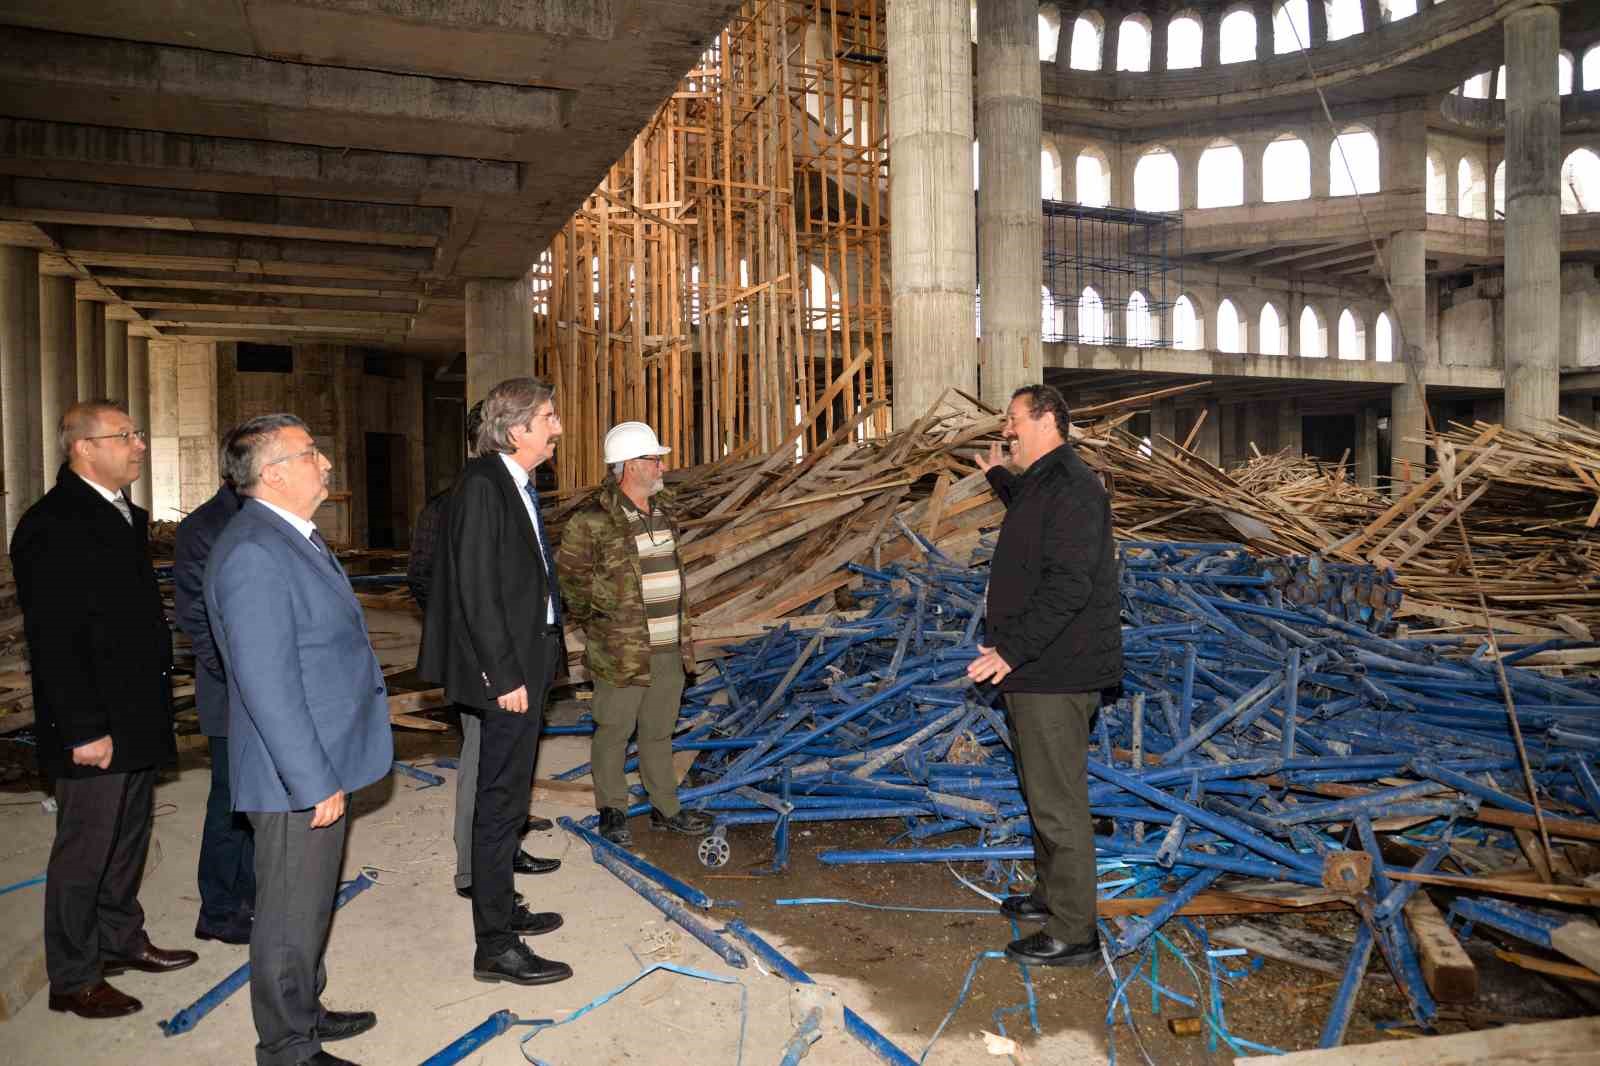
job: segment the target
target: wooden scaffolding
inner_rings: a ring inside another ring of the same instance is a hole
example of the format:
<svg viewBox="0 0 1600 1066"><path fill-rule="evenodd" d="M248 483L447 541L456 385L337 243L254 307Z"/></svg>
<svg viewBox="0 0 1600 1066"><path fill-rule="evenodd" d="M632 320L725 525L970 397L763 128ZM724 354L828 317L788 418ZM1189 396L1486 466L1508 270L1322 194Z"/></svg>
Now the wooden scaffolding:
<svg viewBox="0 0 1600 1066"><path fill-rule="evenodd" d="M842 431L864 436L888 432L887 138L883 0L838 5L816 0L749 0L553 241L535 272L535 366L556 385L566 431L556 470L563 491L593 484L605 475L600 446L606 429L623 420L647 421L672 451L668 465L682 466L793 443L803 451Z"/></svg>

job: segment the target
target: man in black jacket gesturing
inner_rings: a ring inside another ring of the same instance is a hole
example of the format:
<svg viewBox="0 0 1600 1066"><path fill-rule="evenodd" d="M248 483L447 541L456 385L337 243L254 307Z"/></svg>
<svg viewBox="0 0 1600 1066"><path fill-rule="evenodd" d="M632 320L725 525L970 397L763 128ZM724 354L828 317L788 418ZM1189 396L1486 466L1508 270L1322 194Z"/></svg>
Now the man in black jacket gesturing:
<svg viewBox="0 0 1600 1066"><path fill-rule="evenodd" d="M1044 929L1007 945L1008 958L1027 965L1087 965L1099 959L1093 833L1088 801L1086 758L1091 722L1104 690L1117 687L1123 670L1119 591L1109 500L1099 480L1068 444L1069 410L1058 389L1044 384L1017 389L1009 406L1004 430L1018 474L1005 467L998 444L978 464L1007 509L994 555L987 598L987 640L967 672L973 682L1000 684L1010 717L1015 758L1031 820L1037 881L1031 894L1007 897L1000 910L1009 917L1045 922Z"/></svg>

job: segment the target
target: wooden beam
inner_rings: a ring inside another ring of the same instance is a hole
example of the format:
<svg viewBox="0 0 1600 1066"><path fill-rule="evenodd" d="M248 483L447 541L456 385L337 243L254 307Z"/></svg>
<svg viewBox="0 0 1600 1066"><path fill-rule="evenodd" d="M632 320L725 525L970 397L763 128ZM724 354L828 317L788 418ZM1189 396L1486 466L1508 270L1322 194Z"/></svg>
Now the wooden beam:
<svg viewBox="0 0 1600 1066"><path fill-rule="evenodd" d="M1478 977L1475 966L1437 908L1424 892L1417 892L1404 907L1405 918L1418 953L1426 985L1436 999L1446 1003L1472 1003L1477 999Z"/></svg>
<svg viewBox="0 0 1600 1066"><path fill-rule="evenodd" d="M1594 1061L1595 1049L1600 1046L1600 1016L1524 1025L1450 1035L1293 1053L1279 1056L1252 1056L1233 1059L1235 1066L1439 1066L1448 1062L1449 1066L1567 1066Z"/></svg>

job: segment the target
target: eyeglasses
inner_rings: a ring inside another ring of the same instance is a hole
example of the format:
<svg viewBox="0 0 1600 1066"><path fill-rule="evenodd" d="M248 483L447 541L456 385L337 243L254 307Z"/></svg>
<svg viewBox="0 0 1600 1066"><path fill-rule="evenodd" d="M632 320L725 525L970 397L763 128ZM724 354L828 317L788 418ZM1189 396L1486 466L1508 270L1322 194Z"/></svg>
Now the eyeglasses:
<svg viewBox="0 0 1600 1066"><path fill-rule="evenodd" d="M323 455L319 447L313 445L307 449L271 460L263 464L263 467L292 461L308 457L320 459Z"/></svg>
<svg viewBox="0 0 1600 1066"><path fill-rule="evenodd" d="M541 419L545 419L554 424L559 424L561 420L559 413L553 411L535 415L524 428L531 431L534 425L534 421Z"/></svg>
<svg viewBox="0 0 1600 1066"><path fill-rule="evenodd" d="M81 439L92 440L119 439L125 446L135 440L148 445L149 435L146 430L138 429L130 429L115 433L89 436Z"/></svg>

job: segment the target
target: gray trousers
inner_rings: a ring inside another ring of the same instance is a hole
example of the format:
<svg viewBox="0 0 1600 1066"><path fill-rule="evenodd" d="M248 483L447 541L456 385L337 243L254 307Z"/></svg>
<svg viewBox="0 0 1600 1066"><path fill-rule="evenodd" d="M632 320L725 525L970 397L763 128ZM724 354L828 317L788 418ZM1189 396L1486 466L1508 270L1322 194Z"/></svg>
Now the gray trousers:
<svg viewBox="0 0 1600 1066"><path fill-rule="evenodd" d="M470 888L472 881L473 826L481 745L481 719L477 714L463 710L459 716L463 739L458 764L453 836L457 859L454 883L458 889Z"/></svg>
<svg viewBox="0 0 1600 1066"><path fill-rule="evenodd" d="M671 738L680 711L685 675L677 646L651 653L651 679L649 685L614 686L595 678L592 712L595 724L591 754L597 808L627 809L630 804L624 769L628 742L637 729L640 776L653 807L669 818L678 813L677 783L672 761Z"/></svg>
<svg viewBox="0 0 1600 1066"><path fill-rule="evenodd" d="M317 1031L325 1012L320 999L326 983L324 956L349 822L349 813L329 827L310 829L311 811L249 813L255 837L256 907L249 951L251 1006L258 1037L256 1066L297 1066L322 1049Z"/></svg>
<svg viewBox="0 0 1600 1066"><path fill-rule="evenodd" d="M1010 693L1006 696L1018 773L1031 821L1037 880L1032 895L1051 912L1044 929L1054 938L1073 944L1089 941L1096 933L1096 878L1093 830L1088 797L1087 752L1091 720L1099 705L1099 692L1079 693Z"/></svg>

